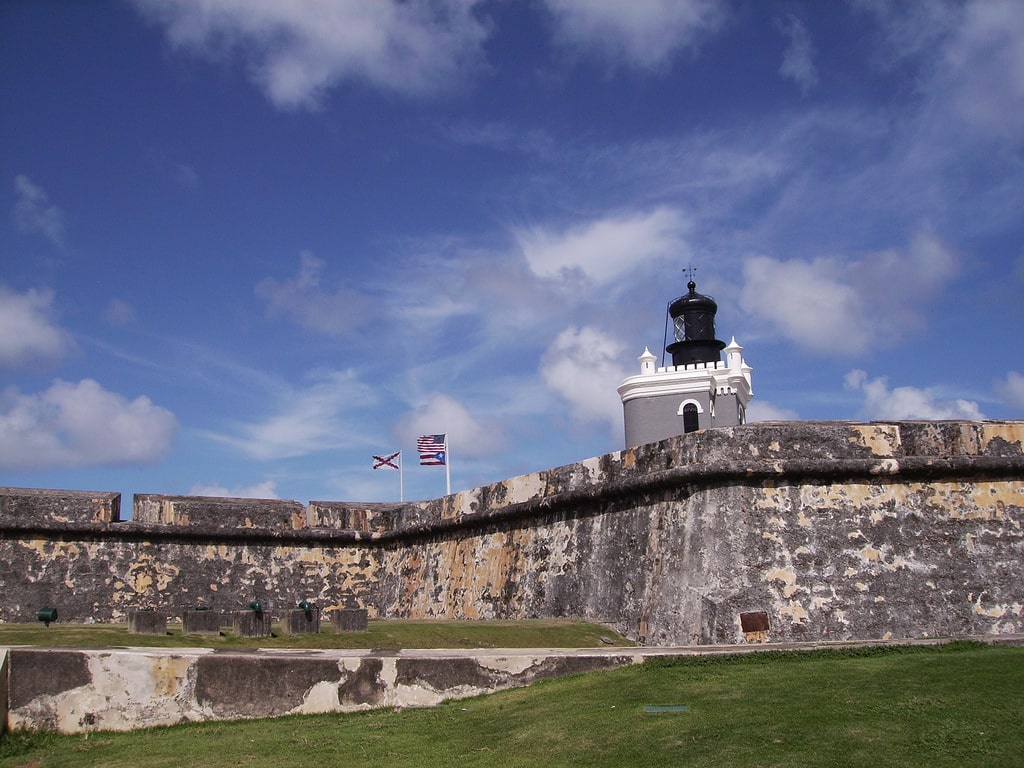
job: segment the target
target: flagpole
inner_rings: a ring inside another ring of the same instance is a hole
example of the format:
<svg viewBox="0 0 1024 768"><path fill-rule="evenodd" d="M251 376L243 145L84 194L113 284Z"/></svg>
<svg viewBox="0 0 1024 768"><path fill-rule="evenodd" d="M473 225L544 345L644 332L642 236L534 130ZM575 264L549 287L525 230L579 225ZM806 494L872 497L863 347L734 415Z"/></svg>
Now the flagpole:
<svg viewBox="0 0 1024 768"><path fill-rule="evenodd" d="M403 477L404 469L404 458L402 455L401 451L399 451L399 461L400 483L400 503L404 502L404 475Z"/></svg>
<svg viewBox="0 0 1024 768"><path fill-rule="evenodd" d="M451 456L449 447L447 433L445 436L445 457L446 479L446 495L451 495L451 483L450 474Z"/></svg>

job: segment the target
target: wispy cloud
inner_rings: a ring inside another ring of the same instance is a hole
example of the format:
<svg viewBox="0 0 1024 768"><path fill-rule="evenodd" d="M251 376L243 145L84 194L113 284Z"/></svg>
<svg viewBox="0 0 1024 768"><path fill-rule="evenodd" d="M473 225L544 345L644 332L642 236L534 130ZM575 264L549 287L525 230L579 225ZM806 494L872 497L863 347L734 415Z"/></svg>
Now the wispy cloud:
<svg viewBox="0 0 1024 768"><path fill-rule="evenodd" d="M1024 375L1016 371L1010 371L1005 377L995 382L995 390L1000 399L1006 404L1014 408L1024 411Z"/></svg>
<svg viewBox="0 0 1024 768"><path fill-rule="evenodd" d="M58 247L64 247L64 215L60 208L50 202L48 196L41 186L34 183L26 175L18 175L15 179L15 188L17 199L13 213L14 222L18 229L25 233L40 234Z"/></svg>
<svg viewBox="0 0 1024 768"><path fill-rule="evenodd" d="M578 276L599 284L606 284L648 262L678 258L686 251L684 237L687 225L680 213L669 208L660 208L647 213L631 213L597 219L566 230L557 231L537 226L518 230L515 235L532 272L539 277L550 279L565 279Z"/></svg>
<svg viewBox="0 0 1024 768"><path fill-rule="evenodd" d="M782 76L795 82L805 94L818 83L818 75L814 60L814 49L807 28L799 18L789 15L776 21L778 28L788 41L779 71Z"/></svg>
<svg viewBox="0 0 1024 768"><path fill-rule="evenodd" d="M921 419L932 420L955 419L980 420L985 418L975 402L964 399L942 399L933 388L917 388L909 386L890 388L886 377L870 379L865 371L856 369L849 372L845 378L845 387L863 395L862 417L869 419Z"/></svg>
<svg viewBox="0 0 1024 768"><path fill-rule="evenodd" d="M54 293L47 289L30 289L23 293L16 293L0 283L0 366L13 369L52 364L62 358L74 346L71 336L57 324L53 307Z"/></svg>
<svg viewBox="0 0 1024 768"><path fill-rule="evenodd" d="M783 408L754 398L747 407L746 416L747 423L775 421L791 421L799 418L799 414L795 410Z"/></svg>
<svg viewBox="0 0 1024 768"><path fill-rule="evenodd" d="M596 51L613 63L641 69L656 70L666 67L679 51L695 48L720 27L727 16L727 4L713 0L633 0L627 3L616 0L589 0L583 3L572 0L544 0L554 22L555 39L559 42L585 52Z"/></svg>
<svg viewBox="0 0 1024 768"><path fill-rule="evenodd" d="M129 400L122 395L106 390L94 380L84 379L76 383L57 380L46 391L36 394L22 394L12 388L0 393L0 466L9 469L45 469L96 466L140 465L158 462L170 449L178 433L178 421L170 411L154 404L148 397L142 396Z"/></svg>
<svg viewBox="0 0 1024 768"><path fill-rule="evenodd" d="M1016 0L977 0L959 3L863 3L859 6L872 14L878 22L884 44L877 51L876 66L890 68L910 62L920 67L918 86L930 109L994 136L1019 141L1024 130L1024 17Z"/></svg>
<svg viewBox="0 0 1024 768"><path fill-rule="evenodd" d="M246 498L265 499L277 499L276 481L263 481L252 485L244 486L234 486L230 488L217 484L204 484L200 483L192 486L188 495L214 497Z"/></svg>
<svg viewBox="0 0 1024 768"><path fill-rule="evenodd" d="M137 316L135 309L130 303L118 298L110 299L104 312L104 318L108 325L115 327L124 327L132 325L136 322Z"/></svg>
<svg viewBox="0 0 1024 768"><path fill-rule="evenodd" d="M335 336L349 333L369 320L367 313L371 305L368 299L359 293L344 286L340 286L332 291L321 288L321 278L327 263L307 251L303 251L300 256L300 265L296 276L282 282L272 278L263 279L255 288L255 295L267 302L267 312L270 317L284 316L300 326L328 335Z"/></svg>
<svg viewBox="0 0 1024 768"><path fill-rule="evenodd" d="M205 431L200 434L254 459L273 460L307 455L361 443L371 444L364 428L357 427L359 413L377 402L377 395L373 389L360 381L353 371L322 371L311 375L312 383L305 387L281 391L267 409L272 415L253 421L236 422L228 431Z"/></svg>
<svg viewBox="0 0 1024 768"><path fill-rule="evenodd" d="M482 57L481 47L487 35L487 27L477 19L473 1L445 0L422 2L339 0L328 3L312 0L136 0L139 11L164 26L168 38L174 46L217 58L237 57L249 63L250 75L276 106L287 109L316 107L329 89L348 80L408 95L427 95L445 90L462 81Z"/></svg>

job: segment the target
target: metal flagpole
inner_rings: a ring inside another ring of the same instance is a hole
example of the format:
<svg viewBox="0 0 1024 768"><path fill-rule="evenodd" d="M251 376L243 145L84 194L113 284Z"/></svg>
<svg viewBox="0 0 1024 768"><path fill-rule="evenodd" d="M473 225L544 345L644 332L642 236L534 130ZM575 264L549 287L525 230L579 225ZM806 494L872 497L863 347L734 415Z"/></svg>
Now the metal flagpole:
<svg viewBox="0 0 1024 768"><path fill-rule="evenodd" d="M447 434L445 436L445 456L446 478L446 495L451 495L451 488L450 469L451 459Z"/></svg>
<svg viewBox="0 0 1024 768"><path fill-rule="evenodd" d="M399 451L399 456L400 488L400 503L404 501L404 463L402 453L403 452Z"/></svg>

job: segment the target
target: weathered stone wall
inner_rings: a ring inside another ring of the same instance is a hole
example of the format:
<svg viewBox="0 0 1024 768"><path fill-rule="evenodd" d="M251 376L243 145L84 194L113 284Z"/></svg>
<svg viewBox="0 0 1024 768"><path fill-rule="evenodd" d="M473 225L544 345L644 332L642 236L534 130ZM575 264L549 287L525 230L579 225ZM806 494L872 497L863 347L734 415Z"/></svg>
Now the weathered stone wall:
<svg viewBox="0 0 1024 768"><path fill-rule="evenodd" d="M1024 631L1024 422L790 423L737 426L694 433L426 502L390 505L311 502L308 514L298 503L136 496L133 522L90 518L95 493L81 495L82 514L30 515L24 490L0 491L0 620L30 620L43 605L58 607L62 618L109 621L138 606L177 610L200 602L227 611L257 598L275 612L308 598L326 608L358 604L374 616L480 618L577 617L601 621L649 644L721 643L742 640L839 639L1011 633ZM763 613L770 629L746 634L739 618L741 613Z"/></svg>

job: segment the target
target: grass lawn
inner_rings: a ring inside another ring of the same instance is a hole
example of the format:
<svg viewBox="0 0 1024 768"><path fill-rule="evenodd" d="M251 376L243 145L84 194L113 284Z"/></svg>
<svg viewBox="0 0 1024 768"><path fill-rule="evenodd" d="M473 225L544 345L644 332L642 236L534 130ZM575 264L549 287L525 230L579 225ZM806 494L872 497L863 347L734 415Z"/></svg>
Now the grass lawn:
<svg viewBox="0 0 1024 768"><path fill-rule="evenodd" d="M316 635L282 635L275 624L273 637L245 638L236 636L229 627L222 628L220 636L183 635L180 624L170 626L166 635L129 634L126 625L51 624L48 628L38 624L0 624L0 646L28 645L88 648L125 646L138 647L166 647L356 649L393 650L409 648L565 648L633 645L630 641L603 625L567 620L479 621L432 621L370 620L368 631L355 633L334 633L324 629Z"/></svg>
<svg viewBox="0 0 1024 768"><path fill-rule="evenodd" d="M436 708L184 725L125 734L95 733L88 736L13 734L0 741L0 767L98 766L144 768L160 766L310 766L361 765L427 768L434 766L826 766L928 766L1024 766L1024 649L958 643L939 647L888 648L653 660L637 667L547 681L522 689L445 704ZM651 705L686 709L653 713L645 710Z"/></svg>

